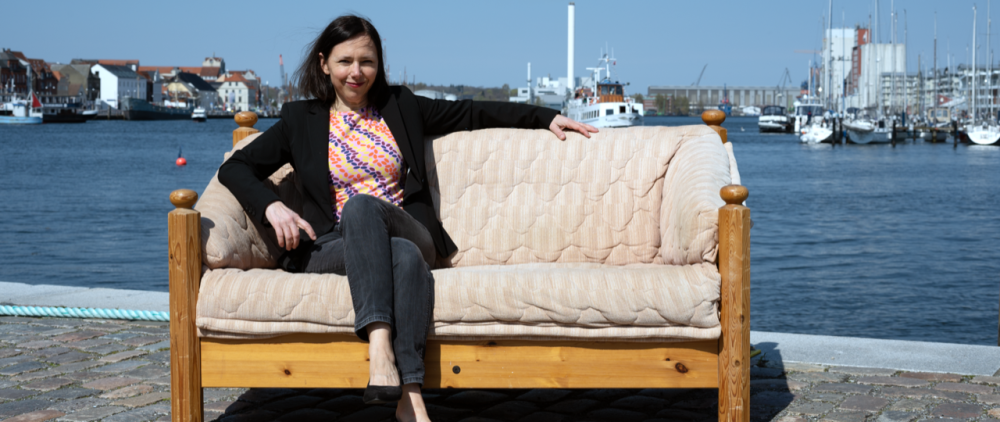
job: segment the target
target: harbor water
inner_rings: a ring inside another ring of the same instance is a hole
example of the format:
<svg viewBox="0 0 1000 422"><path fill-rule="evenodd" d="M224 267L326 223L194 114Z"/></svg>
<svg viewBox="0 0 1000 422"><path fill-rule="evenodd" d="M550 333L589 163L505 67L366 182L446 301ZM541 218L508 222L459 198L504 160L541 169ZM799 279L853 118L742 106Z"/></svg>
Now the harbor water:
<svg viewBox="0 0 1000 422"><path fill-rule="evenodd" d="M725 125L733 142L754 223L752 231L752 330L996 345L1000 275L1000 147L921 143L861 146L801 145L794 135L757 133L755 118L730 118ZM185 121L142 122L92 121L84 124L0 127L0 257L0 281L167 291L167 213L173 208L167 199L170 192L181 187L202 191L231 145L232 120L210 120L204 124ZM701 124L698 118L646 117L646 125ZM178 168L174 163L181 148L188 166ZM262 130L275 123L274 119L262 119L256 126Z"/></svg>

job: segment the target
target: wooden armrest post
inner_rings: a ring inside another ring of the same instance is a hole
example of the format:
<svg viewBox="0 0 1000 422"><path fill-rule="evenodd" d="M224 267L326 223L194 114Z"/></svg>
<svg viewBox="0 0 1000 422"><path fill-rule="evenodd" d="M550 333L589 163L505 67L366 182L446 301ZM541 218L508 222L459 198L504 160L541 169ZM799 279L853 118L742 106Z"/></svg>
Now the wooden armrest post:
<svg viewBox="0 0 1000 422"><path fill-rule="evenodd" d="M750 233L751 224L750 210L742 204L748 196L748 189L739 185L729 185L721 188L721 196L727 204L719 209L719 250L718 261L721 278L721 333L719 349L719 421L736 422L748 422L750 418Z"/></svg>
<svg viewBox="0 0 1000 422"><path fill-rule="evenodd" d="M719 110L707 110L702 113L702 119L707 125L718 133L723 143L724 144L728 142L728 135L727 130L721 126L724 121L726 116L725 113Z"/></svg>
<svg viewBox="0 0 1000 422"><path fill-rule="evenodd" d="M176 422L201 422L203 418L203 401L202 396L200 343L196 326L196 307L200 284L202 260L200 229L200 212L191 209L198 197L196 192L184 189L171 192L170 199L177 209L168 213L169 268L170 336L171 386L171 398L172 420Z"/></svg>
<svg viewBox="0 0 1000 422"><path fill-rule="evenodd" d="M239 127L233 131L233 147L240 141L252 134L260 132L253 127L258 119L257 115L254 112L245 111L235 114L234 119Z"/></svg>

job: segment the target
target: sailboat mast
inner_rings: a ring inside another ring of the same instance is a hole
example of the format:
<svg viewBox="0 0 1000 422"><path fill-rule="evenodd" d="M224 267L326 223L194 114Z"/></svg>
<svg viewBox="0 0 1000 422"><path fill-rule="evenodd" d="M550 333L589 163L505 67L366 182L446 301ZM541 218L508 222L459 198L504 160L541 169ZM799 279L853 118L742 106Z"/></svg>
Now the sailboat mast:
<svg viewBox="0 0 1000 422"><path fill-rule="evenodd" d="M938 86L939 82L938 78L937 61L937 32L936 13L935 11L934 22L934 43L933 45L934 49L933 53L934 79L934 107L938 107Z"/></svg>
<svg viewBox="0 0 1000 422"><path fill-rule="evenodd" d="M988 12L987 47L986 52L988 60L988 69L986 81L987 95L989 101L987 107L987 115L992 117L993 111L992 82L992 52L990 46L990 35L991 21L990 10L991 2L988 0Z"/></svg>
<svg viewBox="0 0 1000 422"><path fill-rule="evenodd" d="M972 52L972 80L971 89L972 87L971 96L971 108L972 114L971 118L972 126L975 126L976 114L977 81L976 70L977 65L976 60L976 19L977 21L976 12L976 7L974 4L973 9L974 14L973 29Z"/></svg>
<svg viewBox="0 0 1000 422"><path fill-rule="evenodd" d="M908 64L904 53L903 92L903 111L904 116L908 114L909 99L908 92L909 81L908 76ZM905 52L908 40L908 35L907 16L906 9L904 9L904 42L903 44ZM920 67L919 58L919 54L918 57L918 72Z"/></svg>
<svg viewBox="0 0 1000 422"><path fill-rule="evenodd" d="M825 64L827 77L825 82L826 88L826 107L829 108L832 101L832 52L832 40L833 36L832 29L832 0L829 0L828 27L828 34L827 36L828 40L827 44L828 48L827 63Z"/></svg>
<svg viewBox="0 0 1000 422"><path fill-rule="evenodd" d="M890 114L896 114L896 74L897 70L896 53L896 16L894 8L894 0L891 0L890 5L890 26L891 34L890 38L891 54L890 76L891 80L890 105Z"/></svg>

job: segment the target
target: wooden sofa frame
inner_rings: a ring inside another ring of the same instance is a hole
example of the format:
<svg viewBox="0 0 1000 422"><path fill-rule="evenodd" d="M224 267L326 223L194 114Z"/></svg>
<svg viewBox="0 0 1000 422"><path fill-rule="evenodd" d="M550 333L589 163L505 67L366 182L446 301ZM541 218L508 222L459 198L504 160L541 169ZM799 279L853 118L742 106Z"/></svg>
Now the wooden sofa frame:
<svg viewBox="0 0 1000 422"><path fill-rule="evenodd" d="M730 185L720 189L726 205L719 209L719 243L718 264L721 275L720 340L650 343L561 341L428 341L425 388L719 388L718 421L749 421L750 319L750 210L742 204L749 194L744 186ZM201 422L203 418L203 387L284 388L364 388L368 380L368 345L350 334L295 334L265 339L237 340L198 338L196 326L196 307L202 273L200 213L192 209L198 195L192 190L176 190L169 197L177 208L168 214L172 420L176 422ZM258 131L252 127L258 119L254 113L242 112L235 119L240 127L233 132L233 144ZM714 109L703 114L701 119L718 133L723 143L727 142L727 132L721 125L726 115Z"/></svg>

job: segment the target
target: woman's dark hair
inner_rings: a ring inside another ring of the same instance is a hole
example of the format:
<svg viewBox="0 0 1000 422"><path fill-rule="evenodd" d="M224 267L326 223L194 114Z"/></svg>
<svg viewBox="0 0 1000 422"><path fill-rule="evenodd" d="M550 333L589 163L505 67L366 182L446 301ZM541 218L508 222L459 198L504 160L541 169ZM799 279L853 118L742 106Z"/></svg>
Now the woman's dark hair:
<svg viewBox="0 0 1000 422"><path fill-rule="evenodd" d="M322 72L320 54L328 60L334 46L361 35L369 37L375 45L378 63L378 70L372 86L367 95L369 104L377 104L388 91L389 87L384 69L383 52L380 36L374 26L368 19L354 15L344 15L333 20L309 46L310 53L299 68L294 72L300 94L321 100L328 106L333 104L336 98L336 92L329 76Z"/></svg>

